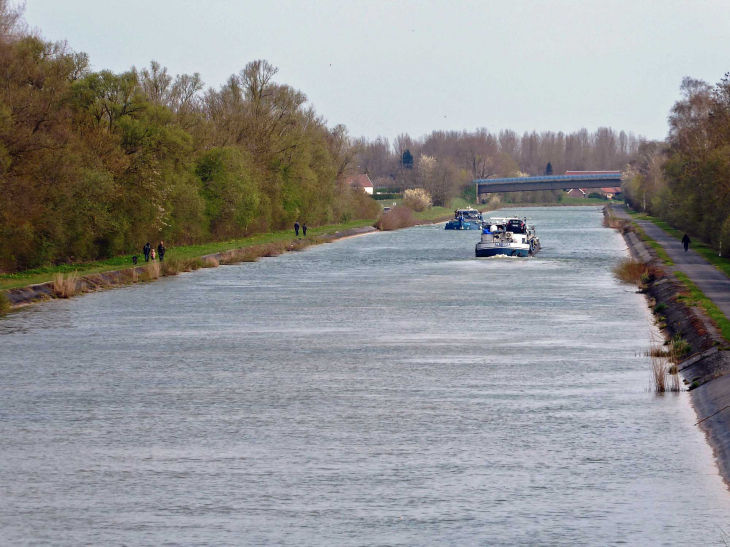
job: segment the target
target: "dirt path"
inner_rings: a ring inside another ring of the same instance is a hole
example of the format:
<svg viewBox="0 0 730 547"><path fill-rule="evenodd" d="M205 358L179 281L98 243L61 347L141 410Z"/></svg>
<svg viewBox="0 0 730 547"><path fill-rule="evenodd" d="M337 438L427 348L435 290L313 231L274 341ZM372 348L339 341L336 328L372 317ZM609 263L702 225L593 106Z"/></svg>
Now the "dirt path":
<svg viewBox="0 0 730 547"><path fill-rule="evenodd" d="M623 208L613 207L611 209L614 216L620 218L634 221L643 229L646 234L660 244L674 263L673 269L684 273L698 286L701 291L717 305L726 317L730 319L730 279L691 248L685 253L682 243L651 222L633 219Z"/></svg>

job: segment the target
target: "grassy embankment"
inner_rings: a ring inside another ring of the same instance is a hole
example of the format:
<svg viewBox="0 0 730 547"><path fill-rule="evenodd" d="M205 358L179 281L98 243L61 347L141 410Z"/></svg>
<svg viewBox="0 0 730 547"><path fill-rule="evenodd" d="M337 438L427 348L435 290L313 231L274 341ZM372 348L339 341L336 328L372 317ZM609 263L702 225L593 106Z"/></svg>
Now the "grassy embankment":
<svg viewBox="0 0 730 547"><path fill-rule="evenodd" d="M712 264L730 278L730 259L726 257L720 257L717 250L707 245L695 237L691 236L692 240L691 248ZM666 222L660 219L646 214L628 210L628 212L635 220L645 220L650 221L676 239L681 240L685 232L676 229Z"/></svg>
<svg viewBox="0 0 730 547"><path fill-rule="evenodd" d="M679 271L673 270L674 275L683 287L678 299L685 300L689 305L701 307L710 319L714 322L723 338L730 343L730 321L711 299L707 297L687 275ZM625 281L634 281L638 284L647 280L647 276L661 276L660 272L647 270L649 265L631 259L621 262L614 272L618 277ZM645 243L655 249L660 260L667 266L674 266L673 262L660 244L643 232L636 222L632 222L631 227ZM610 217L606 225L611 225ZM633 217L640 217L635 212ZM660 228L664 229L662 225L657 224ZM671 229L676 233L678 230ZM647 216L643 215L642 220Z"/></svg>
<svg viewBox="0 0 730 547"><path fill-rule="evenodd" d="M699 306L703 308L712 321L716 324L723 338L730 343L730 321L717 306L715 303L706 296L688 276L679 271L674 271L674 274L680 282L684 285L686 289L683 294L678 295L678 299L684 300L689 304L693 306Z"/></svg>
<svg viewBox="0 0 730 547"><path fill-rule="evenodd" d="M125 255L102 261L54 266L49 266L12 274L0 274L0 291L53 281L58 274L71 274L76 271L81 275L107 272L133 267L132 255ZM287 242L295 239L292 229L270 233L257 235L225 242L219 242L170 248L165 256L165 261L186 260L197 258L205 255L253 246ZM373 220L360 220L347 223L308 228L308 239L344 230L372 225ZM144 259L140 248L140 265L144 265Z"/></svg>

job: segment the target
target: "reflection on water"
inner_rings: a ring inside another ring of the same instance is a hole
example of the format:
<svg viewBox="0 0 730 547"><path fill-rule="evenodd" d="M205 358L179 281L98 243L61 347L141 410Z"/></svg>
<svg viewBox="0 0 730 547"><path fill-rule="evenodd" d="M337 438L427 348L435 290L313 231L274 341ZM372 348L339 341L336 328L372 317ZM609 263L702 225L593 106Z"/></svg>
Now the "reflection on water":
<svg viewBox="0 0 730 547"><path fill-rule="evenodd" d="M650 317L642 297L613 279L609 269L626 251L620 235L601 227L599 208L527 209L539 229L544 250L528 260L473 259L477 234L428 226L355 238L255 263L225 267L34 307L0 321L0 524L5 544L364 545L721 544L719 528L730 529L730 501L685 395L657 397L649 392L649 363L641 354L650 341Z"/></svg>

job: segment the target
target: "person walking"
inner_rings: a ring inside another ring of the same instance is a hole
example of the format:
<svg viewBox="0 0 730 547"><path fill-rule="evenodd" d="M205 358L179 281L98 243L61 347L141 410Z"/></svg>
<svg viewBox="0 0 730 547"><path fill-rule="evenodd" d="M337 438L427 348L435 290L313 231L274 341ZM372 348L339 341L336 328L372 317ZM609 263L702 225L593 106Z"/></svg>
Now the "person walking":
<svg viewBox="0 0 730 547"><path fill-rule="evenodd" d="M161 243L159 244L157 249L159 257L160 262L164 261L164 255L166 251L163 240L159 242Z"/></svg>
<svg viewBox="0 0 730 547"><path fill-rule="evenodd" d="M151 249L151 246L149 242L148 242L144 245L143 249L143 253L145 258L145 262L149 262Z"/></svg>
<svg viewBox="0 0 730 547"><path fill-rule="evenodd" d="M684 247L685 252L689 251L688 250L689 245L691 242L691 241L687 234L685 233L681 241Z"/></svg>
<svg viewBox="0 0 730 547"><path fill-rule="evenodd" d="M297 220L296 222L295 220L294 226L295 234L298 238L299 235L300 225Z"/></svg>
<svg viewBox="0 0 730 547"><path fill-rule="evenodd" d="M307 233L307 227L306 223L303 223L302 228L303 236L306 237Z"/></svg>
<svg viewBox="0 0 730 547"><path fill-rule="evenodd" d="M152 248L151 251L151 260L154 262L156 258L156 252L154 248Z"/></svg>

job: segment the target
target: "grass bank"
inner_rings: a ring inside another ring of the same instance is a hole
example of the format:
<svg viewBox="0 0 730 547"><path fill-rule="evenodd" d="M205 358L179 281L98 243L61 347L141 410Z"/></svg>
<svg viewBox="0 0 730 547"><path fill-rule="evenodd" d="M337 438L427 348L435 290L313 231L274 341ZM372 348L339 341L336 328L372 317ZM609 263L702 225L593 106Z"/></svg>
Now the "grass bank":
<svg viewBox="0 0 730 547"><path fill-rule="evenodd" d="M695 283L691 281L687 275L679 271L673 271L676 278L684 285L685 289L676 299L683 300L691 306L700 306L717 326L724 339L730 343L730 321L723 313L699 288Z"/></svg>
<svg viewBox="0 0 730 547"><path fill-rule="evenodd" d="M102 261L44 267L12 274L0 274L0 291L53 281L58 274L71 274L77 271L79 275L85 275L108 272L133 267L132 255L125 255ZM293 229L264 234L258 234L250 237L221 242L169 248L165 256L165 261L188 260L211 254L249 247L289 241L295 239ZM372 225L373 220L360 220L342 224L322 226L308 229L308 237L313 238L344 230ZM144 265L144 261L140 246L139 254L141 261L140 265Z"/></svg>

